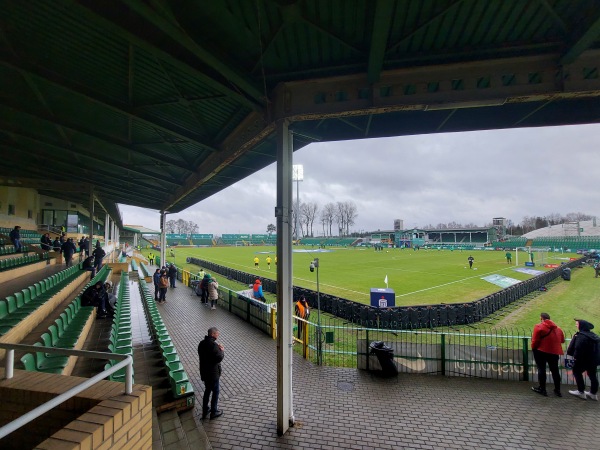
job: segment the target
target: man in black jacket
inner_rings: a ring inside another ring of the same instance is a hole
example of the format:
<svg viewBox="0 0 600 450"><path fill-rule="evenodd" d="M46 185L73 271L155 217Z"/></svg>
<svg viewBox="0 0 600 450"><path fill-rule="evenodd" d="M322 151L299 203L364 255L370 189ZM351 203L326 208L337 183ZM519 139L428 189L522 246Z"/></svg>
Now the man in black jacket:
<svg viewBox="0 0 600 450"><path fill-rule="evenodd" d="M591 323L581 319L575 319L578 331L573 337L567 351L567 355L572 356L575 362L572 372L577 384L577 390L570 390L569 394L576 396L584 400L587 398L597 401L599 384L597 374L597 366L600 362L600 337L591 331L595 327ZM583 377L583 372L587 372L591 384L590 391L585 391L585 381Z"/></svg>
<svg viewBox="0 0 600 450"><path fill-rule="evenodd" d="M72 238L68 238L64 244L62 245L62 249L65 261L67 267L71 267L72 265L72 260L73 256L77 249L74 243Z"/></svg>
<svg viewBox="0 0 600 450"><path fill-rule="evenodd" d="M203 410L202 419L206 418L210 411L210 418L214 419L223 415L222 411L218 410L218 401L220 389L219 381L221 374L221 362L224 357L224 347L216 341L219 336L219 330L215 327L211 327L208 331L207 336L198 344L198 349L200 368L200 376L205 385L205 389L203 399ZM211 406L209 409L209 400L212 392L212 397Z"/></svg>
<svg viewBox="0 0 600 450"><path fill-rule="evenodd" d="M170 281L170 287L172 288L176 288L175 284L177 275L177 269L174 263L171 263L170 267L169 265L168 273Z"/></svg>

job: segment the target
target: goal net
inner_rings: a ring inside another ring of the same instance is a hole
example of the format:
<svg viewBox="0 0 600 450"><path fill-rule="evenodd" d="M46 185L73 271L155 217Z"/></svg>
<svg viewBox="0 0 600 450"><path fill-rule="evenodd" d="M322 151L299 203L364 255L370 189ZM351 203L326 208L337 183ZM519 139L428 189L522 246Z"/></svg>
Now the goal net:
<svg viewBox="0 0 600 450"><path fill-rule="evenodd" d="M524 247L517 247L516 252L515 265L518 266L519 264L523 265L527 262L532 262L537 266L547 264L549 263L548 256L548 248Z"/></svg>

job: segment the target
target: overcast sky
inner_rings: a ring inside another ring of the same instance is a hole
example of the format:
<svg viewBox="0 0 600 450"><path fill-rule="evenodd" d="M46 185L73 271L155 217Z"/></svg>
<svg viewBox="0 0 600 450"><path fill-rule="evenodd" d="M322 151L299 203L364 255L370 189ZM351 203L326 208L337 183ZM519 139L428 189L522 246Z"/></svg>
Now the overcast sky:
<svg viewBox="0 0 600 450"><path fill-rule="evenodd" d="M328 202L352 201L357 205L358 215L353 230L392 230L394 219L403 219L405 228L452 222L482 226L491 223L493 217L504 217L520 224L524 216L543 216L553 213L579 212L598 215L598 179L600 175L599 125L571 126L423 135L392 138L310 144L294 153L294 164L304 165L304 180L299 184L300 202L316 202L320 208ZM266 233L267 224L275 224L274 209L276 201L276 168L274 164L180 213L167 216L167 220L191 220L199 225L199 233ZM159 230L159 212L120 204L125 225L140 225ZM322 234L321 225L315 220L314 235Z"/></svg>

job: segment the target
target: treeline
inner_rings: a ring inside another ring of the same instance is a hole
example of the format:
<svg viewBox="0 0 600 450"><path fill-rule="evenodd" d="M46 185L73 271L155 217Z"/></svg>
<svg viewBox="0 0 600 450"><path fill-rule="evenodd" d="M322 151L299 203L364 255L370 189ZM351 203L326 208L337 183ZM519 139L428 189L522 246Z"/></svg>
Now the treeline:
<svg viewBox="0 0 600 450"><path fill-rule="evenodd" d="M165 225L167 233L172 234L183 234L188 235L197 233L199 229L198 225L191 221L186 221L182 219L172 220L166 221Z"/></svg>
<svg viewBox="0 0 600 450"><path fill-rule="evenodd" d="M560 224L592 220L594 216L578 212L579 213L570 213L563 215L556 213L552 213L545 216L524 216L520 223L514 223L511 219L507 219L507 234L517 236L522 235L534 230ZM471 223L462 223L454 222L440 223L436 225L428 224L422 227L424 229L437 229L441 230L446 229L477 228L481 226ZM491 222L483 225L486 228L490 228L493 226Z"/></svg>
<svg viewBox="0 0 600 450"><path fill-rule="evenodd" d="M358 215L356 203L349 201L344 202L328 203L321 207L315 202L295 203L293 213L293 235L301 237L313 237L315 222L321 225L324 236L350 236L350 227L354 226ZM296 222L300 232L296 234ZM295 220L298 213L298 221Z"/></svg>

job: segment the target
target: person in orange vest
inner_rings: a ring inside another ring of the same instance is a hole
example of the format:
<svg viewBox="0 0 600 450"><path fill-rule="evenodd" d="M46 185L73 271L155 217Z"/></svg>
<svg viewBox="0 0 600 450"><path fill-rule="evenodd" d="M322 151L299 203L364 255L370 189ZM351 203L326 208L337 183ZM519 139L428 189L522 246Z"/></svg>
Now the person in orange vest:
<svg viewBox="0 0 600 450"><path fill-rule="evenodd" d="M295 308L295 312L296 316L307 321L310 315L310 310L306 299L303 295L296 303ZM303 320L298 320L297 329L298 327L298 339L302 339Z"/></svg>

